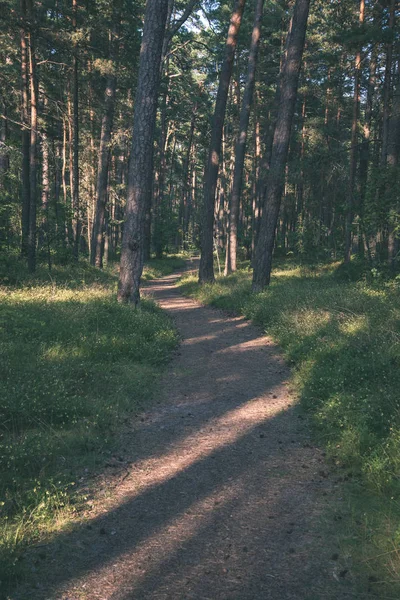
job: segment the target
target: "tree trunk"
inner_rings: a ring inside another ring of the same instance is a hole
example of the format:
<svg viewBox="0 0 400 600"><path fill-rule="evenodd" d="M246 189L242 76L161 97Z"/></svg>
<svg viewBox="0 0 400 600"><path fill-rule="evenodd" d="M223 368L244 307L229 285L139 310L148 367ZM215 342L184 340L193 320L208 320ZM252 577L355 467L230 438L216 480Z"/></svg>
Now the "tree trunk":
<svg viewBox="0 0 400 600"><path fill-rule="evenodd" d="M48 242L49 227L48 214L50 191L49 155L49 143L47 135L44 130L41 137L42 165L42 178L41 201L42 214L41 225L41 233L42 243L45 244Z"/></svg>
<svg viewBox="0 0 400 600"><path fill-rule="evenodd" d="M75 44L73 59L73 165L72 172L73 184L72 203L74 218L74 246L73 250L75 260L78 260L79 255L81 231L80 199L79 196L79 92L78 63L77 48ZM75 30L77 26L77 0L72 0L72 25Z"/></svg>
<svg viewBox="0 0 400 600"><path fill-rule="evenodd" d="M30 120L30 127L29 170L29 186L30 192L29 215L28 255L28 269L32 274L36 268L36 228L37 196L37 141L38 137L37 133L38 121L38 89L36 69L36 65L35 48L33 32L31 31L27 35L28 43L29 70L30 106L31 117ZM30 6L31 21L33 21L32 6Z"/></svg>
<svg viewBox="0 0 400 600"><path fill-rule="evenodd" d="M199 283L214 282L213 255L213 234L215 197L218 175L223 127L230 82L232 73L235 50L245 4L245 0L236 0L235 7L231 18L226 45L224 61L221 70L211 133L211 141L209 150L204 183L204 198L201 243L201 256L199 272Z"/></svg>
<svg viewBox="0 0 400 600"><path fill-rule="evenodd" d="M237 250L238 240L238 223L240 200L244 162L247 138L247 133L253 96L255 81L255 76L261 28L262 15L264 0L256 0L255 12L251 43L248 61L248 67L246 83L241 108L238 138L236 143L234 172L229 219L229 251L227 255L226 269L225 274L236 271Z"/></svg>
<svg viewBox="0 0 400 600"><path fill-rule="evenodd" d="M21 22L20 39L21 61L21 115L22 129L21 133L22 141L22 171L21 175L22 185L22 207L21 226L22 232L21 249L21 253L24 257L28 255L29 221L30 199L29 158L30 144L30 128L29 105L29 72L27 34L25 29L27 12L26 4L26 0L21 0Z"/></svg>
<svg viewBox="0 0 400 600"><path fill-rule="evenodd" d="M359 115L360 95L361 61L361 48L357 52L355 62L354 88L353 109L350 152L350 166L349 185L345 233L345 262L349 263L351 256L352 230L353 212L355 190L357 163L358 120ZM365 0L360 0L359 21L360 25L364 24L365 10Z"/></svg>
<svg viewBox="0 0 400 600"><path fill-rule="evenodd" d="M305 40L310 0L296 0L289 39L287 45L287 56L283 62L280 85L279 105L273 141L269 174L258 242L256 249L252 289L257 293L269 284L272 264L272 255L278 218L284 182L285 170L289 146L291 126L295 108L301 61Z"/></svg>
<svg viewBox="0 0 400 600"><path fill-rule="evenodd" d="M386 165L387 153L387 149L389 130L390 108L391 73L392 69L393 47L393 40L387 43L386 52L385 70L383 92L383 113L382 136L381 161L381 166ZM389 31L393 34L395 23L395 14L396 0L390 0L389 25Z"/></svg>
<svg viewBox="0 0 400 600"><path fill-rule="evenodd" d="M365 119L363 129L363 138L360 155L360 165L359 169L360 187L360 193L359 208L361 231L359 247L359 252L362 257L364 254L364 246L361 235L365 236L364 219L364 210L367 192L369 163L370 159L370 145L371 129L373 106L376 81L377 57L377 48L373 48L370 61L366 103L365 110Z"/></svg>
<svg viewBox="0 0 400 600"><path fill-rule="evenodd" d="M109 57L111 64L111 71L107 77L105 96L104 111L102 122L99 148L96 193L96 207L92 233L91 250L91 256L90 260L91 264L100 268L102 265L102 245L105 209L107 197L108 175L111 151L110 146L113 124L115 104L116 86L117 80L116 75L117 33L115 25L110 32L110 43Z"/></svg>
<svg viewBox="0 0 400 600"><path fill-rule="evenodd" d="M398 223L400 207L399 196L399 163L400 141L400 58L397 62L396 71L394 77L392 109L389 125L387 148L387 165L389 170L387 180L387 190L391 211L389 218L388 260L390 268L394 269L396 262L395 260L398 253L399 242L396 227Z"/></svg>
<svg viewBox="0 0 400 600"><path fill-rule="evenodd" d="M196 104L192 114L187 149L183 165L182 186L181 197L179 211L179 219L178 228L180 232L177 242L178 248L184 246L186 242L187 225L188 221L186 217L187 213L187 206L189 201L190 187L189 172L190 160L195 127L197 108Z"/></svg>
<svg viewBox="0 0 400 600"><path fill-rule="evenodd" d="M119 302L130 302L137 306L140 300L140 283L143 267L145 214L151 192L153 164L153 144L159 82L161 55L167 14L168 0L147 0L139 65L138 82L135 103L132 144L128 177L126 212L121 254L120 274L118 296Z"/></svg>
<svg viewBox="0 0 400 600"><path fill-rule="evenodd" d="M159 158L158 187L155 200L153 216L154 234L154 247L156 258L161 259L162 257L164 245L164 225L163 221L165 196L166 176L167 167L166 154L168 139L167 107L168 103L169 74L168 71L168 61L167 59L166 72L161 102L160 117L161 125L160 129L159 148Z"/></svg>

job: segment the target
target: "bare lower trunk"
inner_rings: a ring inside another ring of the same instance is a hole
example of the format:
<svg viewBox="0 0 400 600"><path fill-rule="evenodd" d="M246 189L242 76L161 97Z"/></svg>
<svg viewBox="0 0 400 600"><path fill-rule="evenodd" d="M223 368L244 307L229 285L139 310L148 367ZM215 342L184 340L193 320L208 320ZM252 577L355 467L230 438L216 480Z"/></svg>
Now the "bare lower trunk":
<svg viewBox="0 0 400 600"><path fill-rule="evenodd" d="M273 141L267 188L255 257L252 289L256 292L260 291L269 284L275 235L284 183L285 169L288 153L291 127L294 114L302 55L304 47L310 0L296 0L289 39L287 45L287 56L283 62L280 86L279 105Z"/></svg>
<svg viewBox="0 0 400 600"><path fill-rule="evenodd" d="M386 164L388 138L389 134L390 102L391 78L393 54L393 42L391 41L387 43L385 69L383 92L383 113L382 136L381 161L381 165ZM395 25L395 16L396 0L390 0L389 27L390 32L393 33Z"/></svg>
<svg viewBox="0 0 400 600"><path fill-rule="evenodd" d="M226 274L236 271L237 250L238 240L238 222L243 170L247 138L247 134L255 82L255 76L261 28L261 23L264 0L256 0L256 5L252 37L249 55L247 76L240 115L239 132L236 144L234 173L231 198L229 220L229 252L227 252L226 270Z"/></svg>
<svg viewBox="0 0 400 600"><path fill-rule="evenodd" d="M188 144L183 166L182 187L179 211L179 228L180 234L177 241L178 248L184 246L186 239L186 230L188 221L186 217L187 213L187 208L189 200L190 188L189 170L193 139L195 127L195 123L197 110L197 106L195 106L192 115L189 134Z"/></svg>
<svg viewBox="0 0 400 600"><path fill-rule="evenodd" d="M355 63L353 112L350 151L350 165L349 184L345 233L345 263L349 262L351 255L352 231L353 212L355 189L357 162L358 121L360 100L361 57L361 49L359 49L356 55ZM361 26L364 22L365 10L365 0L361 0L360 5L359 20Z"/></svg>
<svg viewBox="0 0 400 600"><path fill-rule="evenodd" d="M28 254L28 268L30 272L34 272L36 268L36 229L37 189L37 141L38 111L38 88L36 74L36 64L34 40L32 30L28 35L29 75L30 96L31 116L30 144L29 159L29 178L30 196L29 219Z"/></svg>
<svg viewBox="0 0 400 600"><path fill-rule="evenodd" d="M400 58L397 62L394 78L392 108L392 112L389 124L389 128L387 148L387 164L389 171L387 181L387 191L391 208L391 217L389 221L388 262L391 269L394 269L399 248L399 240L397 228L400 209L399 194L398 195L399 183L399 169L400 137Z"/></svg>
<svg viewBox="0 0 400 600"><path fill-rule="evenodd" d="M92 234L90 263L98 267L102 267L102 247L105 209L107 198L108 177L110 158L110 147L114 115L116 89L115 60L115 42L116 32L114 30L110 32L110 57L112 72L108 75L106 85L104 111L102 122L98 158L98 163L96 193L96 207Z"/></svg>
<svg viewBox="0 0 400 600"><path fill-rule="evenodd" d="M72 171L73 183L72 204L74 216L74 246L73 250L75 259L78 260L80 246L81 228L80 200L79 193L79 92L78 69L78 64L77 49L75 46L73 58L73 143L73 162ZM77 0L72 0L73 16L73 27L76 28L77 24Z"/></svg>
<svg viewBox="0 0 400 600"><path fill-rule="evenodd" d="M119 302L130 302L137 306L140 300L140 283L143 267L145 220L146 209L151 191L153 164L153 144L162 48L167 14L168 0L147 0L145 15L143 36L140 56L138 80L134 115L133 136L128 177L126 213L121 253L120 274L118 296Z"/></svg>
<svg viewBox="0 0 400 600"><path fill-rule="evenodd" d="M201 244L201 256L199 272L199 282L204 283L214 281L213 256L213 236L215 196L217 184L223 127L230 82L232 73L235 50L245 4L245 0L237 0L231 19L226 45L225 56L221 71L212 126L211 140L205 174L204 187L204 199Z"/></svg>
<svg viewBox="0 0 400 600"><path fill-rule="evenodd" d="M26 10L26 4L25 0L21 0L21 11L22 19L20 37L21 61L21 115L22 129L21 133L22 141L22 170L21 174L22 186L22 201L21 224L22 233L21 252L22 256L27 256L28 252L29 224L30 194L29 169L30 128L29 105L29 89L28 85L29 79L28 54L28 47L25 28Z"/></svg>

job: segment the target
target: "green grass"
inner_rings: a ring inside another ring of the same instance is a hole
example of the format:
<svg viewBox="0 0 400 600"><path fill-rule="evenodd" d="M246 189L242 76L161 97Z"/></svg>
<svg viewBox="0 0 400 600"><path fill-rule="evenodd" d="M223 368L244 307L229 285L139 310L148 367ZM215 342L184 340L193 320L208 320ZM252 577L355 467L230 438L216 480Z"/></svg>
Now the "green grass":
<svg viewBox="0 0 400 600"><path fill-rule="evenodd" d="M328 456L354 483L350 486L351 506L355 514L353 525L357 532L356 552L362 552L366 565L377 570L379 581L400 582L400 291L400 280L376 282L376 272L365 274L361 281L354 281L353 267L350 274L338 264L308 267L286 262L275 269L270 287L261 294L251 295L251 274L245 269L227 278L218 278L214 285L199 286L192 276L181 282L183 292L205 303L244 315L258 324L279 343L288 361L293 367L293 386L304 409L309 413L315 434L328 450Z"/></svg>
<svg viewBox="0 0 400 600"><path fill-rule="evenodd" d="M55 267L50 275L44 267L32 279L15 261L2 271L3 285L0 289L0 587L14 579L20 567L19 557L25 546L64 526L78 509L83 499L79 491L79 480L102 466L113 447L115 430L122 419L142 408L151 400L161 371L177 343L177 335L170 321L152 302L144 300L138 311L116 302L116 268L101 272L83 263L73 266ZM180 263L176 258L146 267L145 278L167 274Z"/></svg>
<svg viewBox="0 0 400 600"><path fill-rule="evenodd" d="M161 277L168 275L172 273L176 270L184 268L186 264L186 260L179 255L171 255L166 258L160 259L151 259L146 266L143 276L144 281Z"/></svg>

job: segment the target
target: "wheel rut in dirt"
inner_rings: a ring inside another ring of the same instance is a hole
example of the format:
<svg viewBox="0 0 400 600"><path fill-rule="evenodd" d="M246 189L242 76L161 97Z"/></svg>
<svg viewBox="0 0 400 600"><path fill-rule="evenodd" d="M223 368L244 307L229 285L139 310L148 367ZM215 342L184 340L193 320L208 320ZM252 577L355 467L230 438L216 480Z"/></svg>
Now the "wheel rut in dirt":
<svg viewBox="0 0 400 600"><path fill-rule="evenodd" d="M129 453L128 469L109 495L96 499L86 525L65 536L62 555L54 548L54 576L39 582L43 598L135 600L322 600L354 597L350 590L351 582L341 580L336 573L340 567L330 559L337 550L334 535L321 534L320 518L327 513L327 502L340 491L327 475L322 452L309 444L306 424L296 408L288 390L289 371L277 347L254 326L243 318L233 317L181 296L176 285L179 273L148 283L146 290L172 317L182 337L181 346L162 380L157 404L128 427L123 442ZM60 573L56 574L66 546L71 552Z"/></svg>

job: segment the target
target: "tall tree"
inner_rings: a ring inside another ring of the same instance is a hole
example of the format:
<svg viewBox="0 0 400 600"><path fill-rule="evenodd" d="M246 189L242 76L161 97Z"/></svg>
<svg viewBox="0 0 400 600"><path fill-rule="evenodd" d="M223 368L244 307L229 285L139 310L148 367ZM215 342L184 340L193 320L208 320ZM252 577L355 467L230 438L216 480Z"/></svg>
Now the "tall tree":
<svg viewBox="0 0 400 600"><path fill-rule="evenodd" d="M160 63L167 16L168 0L147 0L144 22L134 114L133 135L129 167L127 191L127 200L123 238L122 242L118 298L119 302L129 302L137 306L140 301L140 283L143 267L145 214L151 192L153 161L153 152L154 132L160 74Z"/></svg>
<svg viewBox="0 0 400 600"><path fill-rule="evenodd" d="M29 192L30 196L29 209L29 224L28 247L28 268L30 272L34 272L36 268L36 240L37 192L37 153L38 131L38 86L36 64L35 44L34 31L35 15L33 11L33 3L29 2L28 6L30 21L30 29L27 36L28 44L28 49L30 105L30 136L29 159Z"/></svg>
<svg viewBox="0 0 400 600"><path fill-rule="evenodd" d="M21 217L22 221L21 226L22 239L21 252L23 256L28 256L29 225L30 197L30 181L29 177L30 157L30 128L29 105L29 68L27 34L26 30L27 12L26 0L21 0L20 8L21 14L20 41L21 63L21 107L22 167L21 171L22 187L22 206Z"/></svg>
<svg viewBox="0 0 400 600"><path fill-rule="evenodd" d="M261 32L261 25L264 0L256 0L254 22L248 61L248 68L240 115L239 131L236 143L235 154L235 162L230 205L229 222L229 242L226 254L226 261L225 274L236 271L236 266L238 238L237 234L239 217L240 197L242 185L242 179L247 137L247 133L254 90L258 51Z"/></svg>
<svg viewBox="0 0 400 600"><path fill-rule="evenodd" d="M237 0L231 18L225 50L225 57L221 69L211 133L211 140L209 149L204 181L204 198L201 243L201 257L199 271L199 283L214 282L213 253L213 239L215 196L217 184L221 149L223 127L236 46L246 0Z"/></svg>
<svg viewBox="0 0 400 600"><path fill-rule="evenodd" d="M252 288L257 293L269 284L272 264L272 256L284 182L285 169L288 153L291 127L296 104L298 84L307 25L310 0L296 0L287 47L286 57L283 62L281 75L279 101L279 105L274 133L267 187L255 256Z"/></svg>
<svg viewBox="0 0 400 600"><path fill-rule="evenodd" d="M361 62L361 47L357 51L355 61L354 87L353 104L353 111L350 146L350 163L349 186L347 208L345 234L345 262L349 262L351 255L352 232L353 210L356 180L357 158L358 125L359 117L360 94ZM359 11L359 23L362 27L365 17L365 0L361 0Z"/></svg>
<svg viewBox="0 0 400 600"><path fill-rule="evenodd" d="M92 233L91 248L91 264L101 268L102 264L102 258L104 218L107 198L108 178L111 149L110 147L114 116L117 79L117 75L118 35L120 13L118 9L113 15L113 23L109 33L109 71L107 75L105 92L104 111L102 120L98 156L95 214Z"/></svg>
<svg viewBox="0 0 400 600"><path fill-rule="evenodd" d="M73 150L72 163L72 179L73 183L72 198L72 203L74 215L74 256L77 261L80 248L81 228L80 189L79 166L79 80L78 57L78 51L77 44L74 43L72 78L73 82L73 97L72 101L73 107L73 137L72 146ZM72 24L74 32L76 32L77 26L77 21L78 7L77 0L72 0Z"/></svg>

